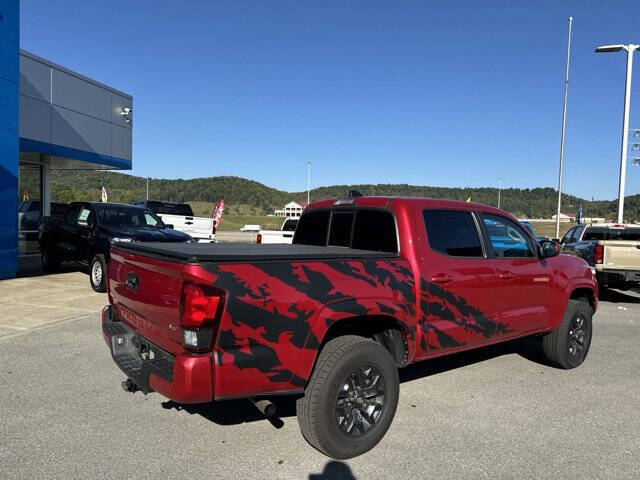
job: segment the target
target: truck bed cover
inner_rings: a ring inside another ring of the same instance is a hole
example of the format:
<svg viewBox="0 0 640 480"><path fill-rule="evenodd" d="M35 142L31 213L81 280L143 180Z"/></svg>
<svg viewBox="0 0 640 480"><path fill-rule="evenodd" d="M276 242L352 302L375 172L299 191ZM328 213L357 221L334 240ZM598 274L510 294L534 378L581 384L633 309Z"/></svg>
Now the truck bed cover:
<svg viewBox="0 0 640 480"><path fill-rule="evenodd" d="M399 258L399 253L380 252L333 246L323 246L275 244L271 245L249 244L237 244L231 243L219 244L175 243L149 242L134 242L126 243L118 242L114 246L122 251L165 259L171 259L187 263L214 262L251 262L275 260L307 260Z"/></svg>

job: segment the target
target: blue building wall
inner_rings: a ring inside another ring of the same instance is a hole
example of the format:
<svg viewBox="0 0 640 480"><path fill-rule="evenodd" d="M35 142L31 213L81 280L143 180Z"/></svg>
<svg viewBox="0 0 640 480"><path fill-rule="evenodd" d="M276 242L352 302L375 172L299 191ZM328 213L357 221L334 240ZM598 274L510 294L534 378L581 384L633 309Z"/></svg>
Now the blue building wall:
<svg viewBox="0 0 640 480"><path fill-rule="evenodd" d="M0 279L15 276L17 269L18 252L17 223L17 199L19 154L18 150L19 126L18 108L19 94L19 0L0 0Z"/></svg>

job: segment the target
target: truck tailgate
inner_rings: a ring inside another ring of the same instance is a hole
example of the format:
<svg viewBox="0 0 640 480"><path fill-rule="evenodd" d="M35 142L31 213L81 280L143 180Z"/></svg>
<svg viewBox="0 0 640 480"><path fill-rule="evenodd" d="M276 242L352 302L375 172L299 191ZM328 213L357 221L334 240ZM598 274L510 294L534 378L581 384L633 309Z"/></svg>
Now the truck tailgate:
<svg viewBox="0 0 640 480"><path fill-rule="evenodd" d="M185 232L195 238L206 238L213 233L213 218L203 217L183 216L167 214L161 214L160 216L164 223L174 225L175 229Z"/></svg>
<svg viewBox="0 0 640 480"><path fill-rule="evenodd" d="M608 240L598 242L604 248L603 257L603 268L607 269L624 270L640 271L640 241L620 240Z"/></svg>
<svg viewBox="0 0 640 480"><path fill-rule="evenodd" d="M182 287L181 264L148 257L134 255L114 247L111 251L108 267L108 275L110 302L115 306L118 317L133 328L141 335L164 350L174 354L181 350L180 309L180 302Z"/></svg>

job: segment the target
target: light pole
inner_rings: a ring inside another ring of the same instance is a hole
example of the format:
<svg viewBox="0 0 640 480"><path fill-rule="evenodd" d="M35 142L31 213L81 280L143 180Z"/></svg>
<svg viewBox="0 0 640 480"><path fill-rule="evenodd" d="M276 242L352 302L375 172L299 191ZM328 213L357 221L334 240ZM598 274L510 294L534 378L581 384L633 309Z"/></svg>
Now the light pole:
<svg viewBox="0 0 640 480"><path fill-rule="evenodd" d="M596 48L595 53L601 53L618 52L626 49L627 55L626 80L625 89L622 134L621 156L620 163L619 188L617 223L623 223L624 196L626 173L629 115L629 113L633 59L633 54L640 46L635 44L629 44L627 45L607 45Z"/></svg>
<svg viewBox="0 0 640 480"><path fill-rule="evenodd" d="M310 179L311 161L309 160L307 161L308 171L308 176L307 195L307 204L311 203L310 202Z"/></svg>
<svg viewBox="0 0 640 480"><path fill-rule="evenodd" d="M146 198L148 201L149 197L149 177L147 177L146 182Z"/></svg>
<svg viewBox="0 0 640 480"><path fill-rule="evenodd" d="M566 122L567 102L569 78L570 52L571 45L572 17L569 17L568 38L567 51L565 85L564 90L563 113L562 119L561 142L559 167L558 188L558 200L556 216L556 233L555 238L559 239L560 227L561 199L562 191L562 180L563 170L564 150L565 140Z"/></svg>
<svg viewBox="0 0 640 480"><path fill-rule="evenodd" d="M502 177L498 177L498 183L499 181L498 190L498 197L497 208L500 209L501 191Z"/></svg>

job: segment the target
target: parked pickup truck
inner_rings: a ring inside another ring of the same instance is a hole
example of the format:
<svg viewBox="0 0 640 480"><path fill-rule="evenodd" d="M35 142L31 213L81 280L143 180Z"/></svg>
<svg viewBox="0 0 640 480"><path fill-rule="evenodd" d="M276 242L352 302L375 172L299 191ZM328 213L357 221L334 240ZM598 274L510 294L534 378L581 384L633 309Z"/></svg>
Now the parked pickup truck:
<svg viewBox="0 0 640 480"><path fill-rule="evenodd" d="M569 230L562 239L563 252L581 257L595 270L596 279L601 286L627 290L640 286L640 225L628 224L594 224L592 225L579 225Z"/></svg>
<svg viewBox="0 0 640 480"><path fill-rule="evenodd" d="M140 207L125 204L107 203L73 202L66 209L62 217L43 217L40 224L38 238L41 251L42 267L45 272L54 272L59 270L62 261L77 261L89 264L91 288L97 292L106 292L106 266L110 257L110 246L113 241L128 242L146 241L169 242L183 242L192 240L187 234L174 230L166 225L150 210Z"/></svg>
<svg viewBox="0 0 640 480"><path fill-rule="evenodd" d="M191 206L185 203L180 203L164 202L152 200L137 201L135 205L141 206L150 210L160 217L165 224L172 225L174 229L188 234L199 243L210 243L215 242L215 238L216 230L213 218L194 216Z"/></svg>
<svg viewBox="0 0 640 480"><path fill-rule="evenodd" d="M300 217L287 217L283 223L280 230L260 230L256 239L256 243L261 244L292 244L294 234L299 218Z"/></svg>
<svg viewBox="0 0 640 480"><path fill-rule="evenodd" d="M398 367L519 337L536 336L547 361L567 370L583 363L591 342L593 314L597 306L597 285L587 264L580 258L559 254L559 244L549 241L540 246L513 216L489 206L425 198L351 197L312 203L301 216L291 245L118 243L112 250L108 273L108 305L102 312L103 334L115 362L128 378L122 385L127 390L155 391L179 403L196 403L233 398L283 394L304 394L297 401L297 416L303 436L314 447L333 458L349 458L366 452L381 440L395 415L399 392ZM522 244L507 246L499 239L506 235ZM497 245L484 227L490 221Z"/></svg>

